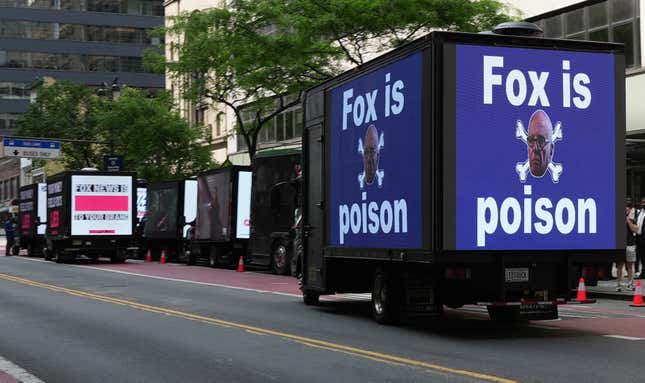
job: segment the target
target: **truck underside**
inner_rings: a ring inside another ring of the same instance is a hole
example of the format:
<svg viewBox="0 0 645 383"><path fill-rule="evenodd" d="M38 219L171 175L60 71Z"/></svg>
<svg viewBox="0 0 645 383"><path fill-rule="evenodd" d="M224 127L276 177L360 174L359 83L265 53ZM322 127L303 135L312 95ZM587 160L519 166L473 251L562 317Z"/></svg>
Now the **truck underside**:
<svg viewBox="0 0 645 383"><path fill-rule="evenodd" d="M184 261L189 265L193 265L199 260L206 260L211 267L230 267L237 265L240 256L246 254L247 245L246 242L233 241L231 242L221 242L201 241L197 240L188 242L185 247Z"/></svg>
<svg viewBox="0 0 645 383"><path fill-rule="evenodd" d="M379 323L395 323L403 316L441 316L444 307L457 308L470 304L486 306L492 319L501 320L533 320L556 319L558 315L557 306L561 304L582 303L593 303L593 300L576 301L573 291L583 270L600 268L606 262L611 262L611 256L600 256L591 264L588 257L579 259L574 255L561 254L545 256L516 256L493 255L482 257L478 256L467 261L462 257L447 257L436 259L432 262L407 262L388 260L371 260L340 257L326 257L322 277L325 288L316 290L304 285L303 292L305 303L316 304L320 294L351 293L372 293L372 314ZM594 285L595 280L591 278L589 282ZM309 281L314 276L310 272Z"/></svg>
<svg viewBox="0 0 645 383"><path fill-rule="evenodd" d="M94 238L67 238L65 239L48 239L46 243L45 259L50 260L55 259L57 263L63 263L72 262L82 256L92 259L96 261L101 257L107 257L114 263L122 263L126 261L128 250L131 244L130 238L122 239Z"/></svg>

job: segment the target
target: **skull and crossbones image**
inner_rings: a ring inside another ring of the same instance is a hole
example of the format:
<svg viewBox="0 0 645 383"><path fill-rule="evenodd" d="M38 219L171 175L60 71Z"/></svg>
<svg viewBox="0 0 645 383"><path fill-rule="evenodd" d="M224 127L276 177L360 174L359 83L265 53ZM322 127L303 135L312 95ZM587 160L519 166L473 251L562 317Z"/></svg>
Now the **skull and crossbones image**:
<svg viewBox="0 0 645 383"><path fill-rule="evenodd" d="M548 169L553 183L558 183L563 170L562 164L553 162L553 159L555 143L563 139L562 126L560 121L556 122L555 127L552 126L551 121L547 114L542 110L536 110L530 118L528 133L524 128L522 121L518 120L516 124L516 138L522 141L527 145L528 153L528 157L526 161L517 163L515 169L522 183L526 182L529 171L534 178L542 178Z"/></svg>
<svg viewBox="0 0 645 383"><path fill-rule="evenodd" d="M364 143L360 137L358 143L358 153L363 157L364 165L364 170L358 174L358 180L361 190L367 185L372 185L375 179L376 179L378 187L382 187L384 176L384 170L378 168L379 157L381 149L384 147L384 134L382 131L379 137L376 127L374 125L370 125L367 130Z"/></svg>

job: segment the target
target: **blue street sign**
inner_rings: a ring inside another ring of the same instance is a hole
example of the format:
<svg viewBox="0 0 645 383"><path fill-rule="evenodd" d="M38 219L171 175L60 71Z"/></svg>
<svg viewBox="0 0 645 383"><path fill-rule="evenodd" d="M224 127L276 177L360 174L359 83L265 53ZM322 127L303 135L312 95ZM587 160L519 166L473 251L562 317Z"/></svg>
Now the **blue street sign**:
<svg viewBox="0 0 645 383"><path fill-rule="evenodd" d="M123 169L123 156L121 155L107 155L103 157L104 161L104 170L110 172L115 172L122 171Z"/></svg>
<svg viewBox="0 0 645 383"><path fill-rule="evenodd" d="M61 142L57 141L38 140L16 139L9 137L3 138L3 152L4 156L17 157L39 158L50 159L55 159L60 157Z"/></svg>

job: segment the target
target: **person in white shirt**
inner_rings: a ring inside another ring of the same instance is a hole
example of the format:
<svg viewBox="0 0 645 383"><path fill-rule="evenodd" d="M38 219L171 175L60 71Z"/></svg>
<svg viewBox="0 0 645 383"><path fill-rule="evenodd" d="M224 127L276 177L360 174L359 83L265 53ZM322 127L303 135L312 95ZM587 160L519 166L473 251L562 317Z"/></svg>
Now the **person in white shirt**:
<svg viewBox="0 0 645 383"><path fill-rule="evenodd" d="M645 222L645 196L640 198L639 208L636 214L637 232L636 244L637 256L635 266L637 278L640 278L642 274L643 268L645 261L645 231L643 230L643 226Z"/></svg>

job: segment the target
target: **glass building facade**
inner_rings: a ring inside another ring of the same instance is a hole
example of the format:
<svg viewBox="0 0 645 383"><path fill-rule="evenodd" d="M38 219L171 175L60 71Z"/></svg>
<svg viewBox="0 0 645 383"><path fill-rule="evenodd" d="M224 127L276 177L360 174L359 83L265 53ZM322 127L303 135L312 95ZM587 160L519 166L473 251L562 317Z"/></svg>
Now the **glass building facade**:
<svg viewBox="0 0 645 383"><path fill-rule="evenodd" d="M142 59L143 51L149 48L162 48L163 42L160 38L149 36L148 31L164 25L162 0L0 0L0 134L8 134L7 130L14 128L17 118L28 109L30 95L25 89L28 84L46 76L59 80L66 80L98 87L104 82L110 83L117 77L119 84L153 90L165 88L163 75L147 73L143 67Z"/></svg>
<svg viewBox="0 0 645 383"><path fill-rule="evenodd" d="M528 19L528 21L534 22L544 30L544 37L624 43L625 47L626 64L627 68L637 68L641 67L640 5L640 0L605 0L598 2L585 2L575 6Z"/></svg>
<svg viewBox="0 0 645 383"><path fill-rule="evenodd" d="M0 7L33 8L87 12L99 12L116 13L136 15L163 16L163 6L161 1L147 0L35 0L0 0Z"/></svg>

